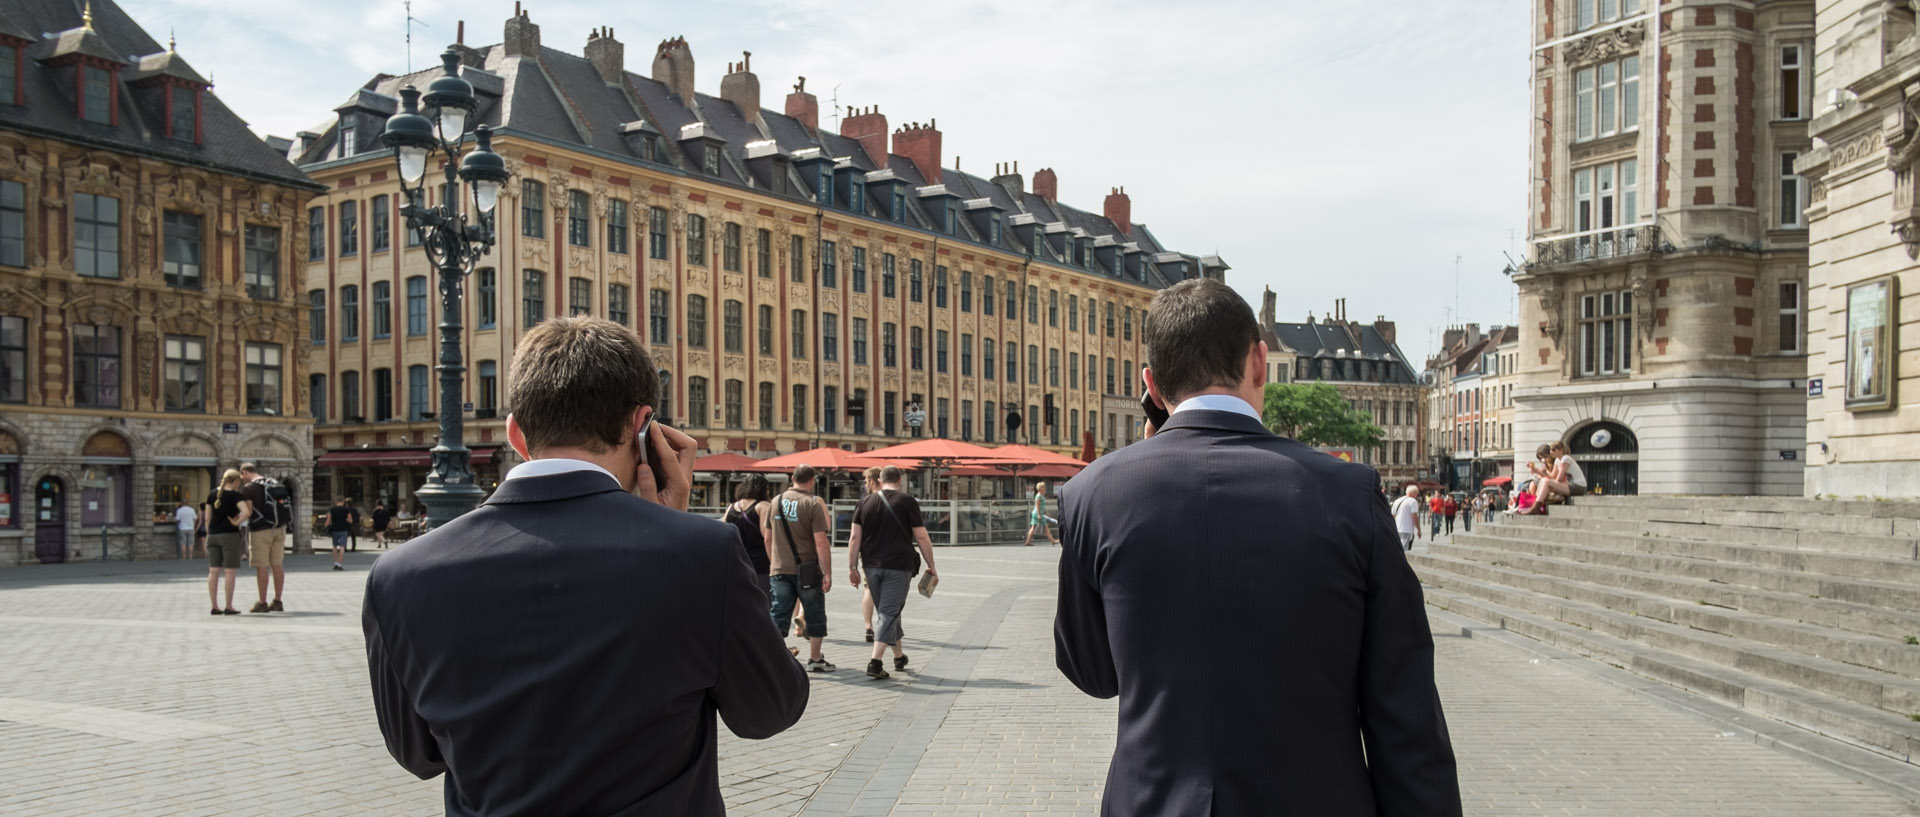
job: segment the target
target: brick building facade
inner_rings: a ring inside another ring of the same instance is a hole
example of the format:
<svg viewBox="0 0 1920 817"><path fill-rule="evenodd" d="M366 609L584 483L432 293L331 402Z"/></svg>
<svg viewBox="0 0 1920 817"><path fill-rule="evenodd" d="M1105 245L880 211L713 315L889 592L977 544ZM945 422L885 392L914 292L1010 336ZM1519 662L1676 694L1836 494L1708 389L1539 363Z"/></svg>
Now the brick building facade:
<svg viewBox="0 0 1920 817"><path fill-rule="evenodd" d="M160 46L111 1L80 7L62 0L23 0L0 10L0 59L14 81L0 85L0 564L99 557L104 547L116 558L173 556L175 502L199 502L223 470L250 458L289 483L304 510L310 482L310 423L294 397L306 363L296 352L305 314L296 305L305 202L316 190L282 155L252 134L173 48Z"/></svg>
<svg viewBox="0 0 1920 817"><path fill-rule="evenodd" d="M778 110L762 108L759 81L746 58L727 66L716 97L696 91L692 48L679 37L658 44L647 74L632 72L613 30L594 30L579 57L544 45L530 15L516 11L498 45L452 47L481 101L474 122L495 128L494 145L516 174L500 200L498 245L466 283L469 432L482 488L492 487L505 457L502 398L512 349L526 329L550 315L592 314L635 326L667 379L666 418L697 436L704 451L772 455L826 444L864 451L918 434L993 443L1011 441L1010 416L1019 416L1018 440L1077 455L1089 436L1101 447L1125 444L1119 403L1134 394L1145 357L1141 321L1154 291L1188 277L1224 275L1224 262L1171 251L1131 215L1130 198L1116 186L1096 213L1061 203L1054 169L1024 176L1010 163L987 179L947 167L935 121L895 125L874 106L854 107L835 133L820 126L819 101L799 81ZM290 153L329 193L311 204L309 391L327 492L404 501L423 479L437 401L433 338L424 317L432 270L403 234L390 155L376 140L403 84L425 87L435 71L404 77L382 76L351 92L329 121L298 137ZM904 424L913 406L925 412L924 428Z"/></svg>
<svg viewBox="0 0 1920 817"><path fill-rule="evenodd" d="M1529 260L1515 274L1521 305L1514 448L1527 452L1542 442L1565 441L1587 465L1588 476L1614 493L1799 494L1803 478L1798 453L1805 439L1804 354L1800 321L1806 284L1805 182L1792 169L1809 147L1814 31L1812 2L1665 3L1576 1L1534 3Z"/></svg>

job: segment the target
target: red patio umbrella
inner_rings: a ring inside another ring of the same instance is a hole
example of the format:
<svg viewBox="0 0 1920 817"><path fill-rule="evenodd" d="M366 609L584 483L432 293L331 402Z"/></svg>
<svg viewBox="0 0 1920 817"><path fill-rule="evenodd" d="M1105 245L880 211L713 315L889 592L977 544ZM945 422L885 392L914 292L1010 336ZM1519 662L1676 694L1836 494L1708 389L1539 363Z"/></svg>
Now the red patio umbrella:
<svg viewBox="0 0 1920 817"><path fill-rule="evenodd" d="M725 452L696 458L693 464L693 471L701 473L731 473L751 470L764 461L732 452Z"/></svg>
<svg viewBox="0 0 1920 817"><path fill-rule="evenodd" d="M1040 465L1057 465L1083 469L1087 463L1081 460L1034 447L1016 444L1009 444L990 449L995 453L1010 459L1016 458L1027 460Z"/></svg>
<svg viewBox="0 0 1920 817"><path fill-rule="evenodd" d="M933 438L892 446L854 455L861 458L896 460L961 462L1028 461L1026 457L1001 455L998 450L944 438Z"/></svg>
<svg viewBox="0 0 1920 817"><path fill-rule="evenodd" d="M818 470L857 471L873 466L895 465L904 468L912 467L911 463L894 461L890 459L870 459L870 454L857 454L835 447L822 447L796 452L758 461L752 466L741 470L765 473L779 473L788 472L801 465L809 465Z"/></svg>

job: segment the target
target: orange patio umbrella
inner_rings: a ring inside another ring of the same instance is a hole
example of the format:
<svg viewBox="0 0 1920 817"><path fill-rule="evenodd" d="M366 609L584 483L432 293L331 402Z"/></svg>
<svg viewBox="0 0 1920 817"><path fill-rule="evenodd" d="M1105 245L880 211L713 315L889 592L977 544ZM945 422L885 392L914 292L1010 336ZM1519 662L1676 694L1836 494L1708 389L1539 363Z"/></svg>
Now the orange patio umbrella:
<svg viewBox="0 0 1920 817"><path fill-rule="evenodd" d="M818 470L845 471L859 471L868 467L892 465L904 468L912 468L911 463L893 461L889 459L869 459L867 454L857 454L835 447L821 447L756 461L755 465L741 470L765 473L780 473L789 472L801 465L808 465Z"/></svg>

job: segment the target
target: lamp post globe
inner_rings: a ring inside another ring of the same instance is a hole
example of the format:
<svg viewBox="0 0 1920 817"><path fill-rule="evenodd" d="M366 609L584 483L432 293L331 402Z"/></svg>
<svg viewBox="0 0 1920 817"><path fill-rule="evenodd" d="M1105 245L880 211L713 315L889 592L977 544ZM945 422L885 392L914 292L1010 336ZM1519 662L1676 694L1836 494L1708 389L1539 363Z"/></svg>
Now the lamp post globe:
<svg viewBox="0 0 1920 817"><path fill-rule="evenodd" d="M475 150L461 157L467 129L477 104L471 84L459 76L459 54L451 49L442 55L443 75L431 81L424 97L412 85L401 90L402 110L389 118L381 140L393 150L406 204L399 209L439 276L442 316L440 323L438 437L431 453L431 470L415 497L427 507L427 526L438 528L477 506L485 494L475 483L470 465L471 453L464 444L464 361L461 346L461 320L464 279L495 244L494 212L502 186L512 177L503 159L491 149L492 130L483 125L474 129ZM439 204L425 204L425 171L436 153L441 154L445 194ZM462 180L473 187L472 201L464 207L459 187Z"/></svg>

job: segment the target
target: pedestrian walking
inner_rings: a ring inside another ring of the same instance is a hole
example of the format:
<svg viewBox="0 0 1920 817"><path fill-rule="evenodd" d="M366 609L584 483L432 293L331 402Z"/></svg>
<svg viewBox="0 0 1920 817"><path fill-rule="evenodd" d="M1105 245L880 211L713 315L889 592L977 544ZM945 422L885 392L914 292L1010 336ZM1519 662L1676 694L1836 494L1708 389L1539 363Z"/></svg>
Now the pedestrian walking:
<svg viewBox="0 0 1920 817"><path fill-rule="evenodd" d="M258 599L250 613L284 612L285 571L284 566L286 530L292 520L292 499L290 491L281 483L260 473L255 463L245 462L240 469L245 481L243 490L253 510L247 526L249 560L256 572ZM270 603L266 597L270 578L273 586L273 596Z"/></svg>
<svg viewBox="0 0 1920 817"><path fill-rule="evenodd" d="M1436 491L1429 495L1428 502L1428 518L1430 525L1430 539L1436 539L1440 535L1443 516L1444 504L1440 493Z"/></svg>
<svg viewBox="0 0 1920 817"><path fill-rule="evenodd" d="M357 515L350 506L348 497L336 497L334 504L329 511L327 531L331 539L334 559L333 570L338 571L344 570L343 562L350 534L357 521Z"/></svg>
<svg viewBox="0 0 1920 817"><path fill-rule="evenodd" d="M1390 507L1390 512L1395 521L1397 531L1404 551L1410 553L1413 542L1418 538L1419 522L1417 518L1421 503L1418 497L1419 491L1418 486L1410 485L1405 490L1404 495L1396 499Z"/></svg>
<svg viewBox="0 0 1920 817"><path fill-rule="evenodd" d="M232 603L242 551L245 547L243 529L251 514L251 507L240 490L243 484L242 472L229 468L223 475L220 486L210 498L207 547L209 565L208 590L213 615L240 615ZM218 582L224 572L225 581L224 606L218 593Z"/></svg>
<svg viewBox="0 0 1920 817"><path fill-rule="evenodd" d="M825 595L831 588L831 558L830 525L824 503L812 493L816 480L816 472L811 466L801 465L793 472L788 489L776 498L763 533L770 542L771 582L771 619L776 628L784 628L797 604L805 611L804 633L810 653L805 667L811 672L829 672L838 668L824 659L821 648L828 631Z"/></svg>
<svg viewBox="0 0 1920 817"><path fill-rule="evenodd" d="M736 487L733 502L723 514L722 520L734 526L738 532L747 559L754 572L763 593L770 595L770 574L771 564L766 542L761 533L770 510L771 487L766 477L754 473Z"/></svg>
<svg viewBox="0 0 1920 817"><path fill-rule="evenodd" d="M388 750L404 769L424 780L445 773L445 811L460 817L539 815L722 817L726 811L719 786L716 714L737 737L762 740L789 728L803 713L809 693L806 674L783 649L733 528L689 513L695 440L656 421L660 378L633 330L600 318L549 318L524 334L511 359L506 438L523 463L511 469L483 505L381 555L369 569L362 620L373 701Z"/></svg>
<svg viewBox="0 0 1920 817"><path fill-rule="evenodd" d="M1472 525L1475 516L1478 512L1477 497L1462 497L1459 506L1459 513L1464 532L1471 533Z"/></svg>
<svg viewBox="0 0 1920 817"><path fill-rule="evenodd" d="M865 628L865 639L867 643L873 643L875 638L874 625L874 603L871 584L862 585L862 615ZM881 487L882 467L870 466L862 471L863 483L862 500L878 492Z"/></svg>
<svg viewBox="0 0 1920 817"><path fill-rule="evenodd" d="M1405 558L1374 468L1333 457L1270 432L1259 418L1268 364L1261 328L1244 299L1218 279L1196 277L1157 292L1145 320L1147 400L1171 416L1147 426L1147 439L1100 457L1061 489L1061 540L1055 637L1057 666L1079 689L1097 698L1119 697L1118 734L1102 799L1105 815L1316 814L1458 817L1462 812L1455 760L1434 679L1434 649L1419 581Z"/></svg>
<svg viewBox="0 0 1920 817"><path fill-rule="evenodd" d="M199 514L185 499L180 499L174 514L176 525L176 545L179 560L186 560L194 554Z"/></svg>
<svg viewBox="0 0 1920 817"><path fill-rule="evenodd" d="M1459 504L1451 494L1446 494L1442 502L1442 511L1445 521L1445 532L1450 536L1453 532L1455 519L1459 512Z"/></svg>
<svg viewBox="0 0 1920 817"><path fill-rule="evenodd" d="M351 524L349 530L349 550L357 552L357 544L358 532L362 524L363 515L350 498L348 506L351 514Z"/></svg>
<svg viewBox="0 0 1920 817"><path fill-rule="evenodd" d="M1031 500L1029 519L1029 527L1026 533L1025 546L1031 546L1035 530L1039 530L1048 539L1049 543L1057 545L1058 541L1049 526L1051 519L1046 513L1046 482L1040 481L1035 484Z"/></svg>
<svg viewBox="0 0 1920 817"><path fill-rule="evenodd" d="M383 500L377 500L371 515L372 535L377 545L384 549L387 545L386 534L391 522L392 514Z"/></svg>
<svg viewBox="0 0 1920 817"><path fill-rule="evenodd" d="M901 614L913 580L924 558L928 575L937 577L930 538L917 500L901 489L901 470L893 465L882 468L880 490L863 499L856 511L850 532L848 555L851 585L861 587L863 568L867 587L873 596L879 624L866 672L869 677L882 681L890 676L881 663L886 649L892 648L894 671L903 671L909 662L902 645Z"/></svg>

